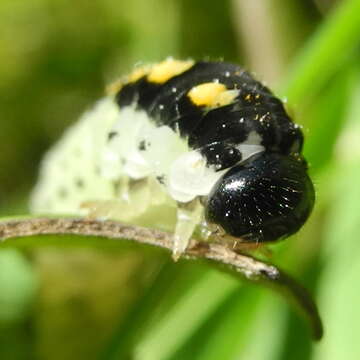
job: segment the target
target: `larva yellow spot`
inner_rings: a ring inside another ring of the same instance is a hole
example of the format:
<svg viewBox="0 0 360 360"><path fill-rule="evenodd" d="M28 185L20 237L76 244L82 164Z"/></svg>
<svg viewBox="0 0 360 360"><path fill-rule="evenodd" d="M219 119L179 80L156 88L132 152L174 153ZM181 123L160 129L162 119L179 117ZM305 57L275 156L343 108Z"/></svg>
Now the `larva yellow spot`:
<svg viewBox="0 0 360 360"><path fill-rule="evenodd" d="M110 83L112 84L107 85L106 90L106 94L109 95L114 95L118 93L122 88L124 85L124 81L123 79L119 79L114 82Z"/></svg>
<svg viewBox="0 0 360 360"><path fill-rule="evenodd" d="M184 72L193 66L194 61L190 60L186 61L181 61L170 58L153 66L151 70L148 75L148 81L155 83L162 84L164 83L173 77L178 75Z"/></svg>
<svg viewBox="0 0 360 360"><path fill-rule="evenodd" d="M120 91L124 85L135 82L141 78L147 75L147 80L154 83L162 84L173 77L179 75L193 66L194 61L190 60L186 61L182 61L169 58L164 61L157 64L139 66L132 71L128 76L121 78L109 85L106 89L106 93L109 95L114 95Z"/></svg>
<svg viewBox="0 0 360 360"><path fill-rule="evenodd" d="M216 107L227 105L231 103L239 93L238 90L228 90L224 84L212 82L204 83L194 87L188 92L188 96L194 105L198 106Z"/></svg>
<svg viewBox="0 0 360 360"><path fill-rule="evenodd" d="M188 96L193 103L198 106L212 106L215 102L215 100L219 95L227 90L225 85L218 83L211 82L207 83L204 83L194 87L188 92Z"/></svg>
<svg viewBox="0 0 360 360"><path fill-rule="evenodd" d="M238 90L228 90L219 94L215 99L215 104L212 105L218 107L231 104L237 96L238 96L239 92Z"/></svg>
<svg viewBox="0 0 360 360"><path fill-rule="evenodd" d="M151 65L144 65L146 66L142 66L138 67L131 72L128 77L127 80L127 82L132 83L130 82L135 82L146 75L151 71L152 67Z"/></svg>
<svg viewBox="0 0 360 360"><path fill-rule="evenodd" d="M118 93L122 88L124 85L135 82L149 73L152 67L152 65L145 65L143 66L139 66L137 67L127 76L122 77L114 82L107 86L106 91L107 95L114 95Z"/></svg>

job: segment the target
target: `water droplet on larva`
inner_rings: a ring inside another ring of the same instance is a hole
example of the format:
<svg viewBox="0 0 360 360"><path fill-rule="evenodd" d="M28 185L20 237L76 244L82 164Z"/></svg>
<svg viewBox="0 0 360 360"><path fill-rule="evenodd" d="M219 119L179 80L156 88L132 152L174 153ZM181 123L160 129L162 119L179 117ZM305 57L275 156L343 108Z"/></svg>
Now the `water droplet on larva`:
<svg viewBox="0 0 360 360"><path fill-rule="evenodd" d="M160 104L159 107L160 110L163 110L164 109L164 105L162 104Z"/></svg>

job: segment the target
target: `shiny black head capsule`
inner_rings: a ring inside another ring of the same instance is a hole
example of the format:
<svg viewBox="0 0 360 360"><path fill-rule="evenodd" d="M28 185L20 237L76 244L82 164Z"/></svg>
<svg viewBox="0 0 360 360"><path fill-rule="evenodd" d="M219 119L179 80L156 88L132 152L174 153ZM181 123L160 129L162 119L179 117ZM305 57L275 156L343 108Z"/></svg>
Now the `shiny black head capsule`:
<svg viewBox="0 0 360 360"><path fill-rule="evenodd" d="M265 242L272 241L289 236L299 230L311 213L315 198L313 185L307 174L307 165L301 156L288 156L272 153L262 153L246 163L232 167L214 186L207 199L205 214L207 222L219 225L229 235L241 238L245 241L252 242Z"/></svg>

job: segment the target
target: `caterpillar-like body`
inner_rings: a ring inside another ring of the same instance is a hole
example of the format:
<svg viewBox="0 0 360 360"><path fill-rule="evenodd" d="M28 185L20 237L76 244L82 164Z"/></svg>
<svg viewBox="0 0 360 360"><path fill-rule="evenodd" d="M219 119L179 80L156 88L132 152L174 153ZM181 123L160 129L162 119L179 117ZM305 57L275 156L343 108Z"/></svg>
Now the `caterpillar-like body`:
<svg viewBox="0 0 360 360"><path fill-rule="evenodd" d="M38 213L89 213L93 216L145 223L152 216L151 223L163 227L174 219L174 257L179 256L185 249L196 227L200 225L203 236L221 239L235 239L240 242L269 242L294 234L306 221L314 205L314 189L307 172L307 166L302 154L303 136L300 127L292 122L280 101L268 89L237 65L221 62L200 62L175 60L170 58L160 63L140 67L111 87L108 95L66 132L63 137L46 156L43 162L38 183L32 196L31 209Z"/></svg>

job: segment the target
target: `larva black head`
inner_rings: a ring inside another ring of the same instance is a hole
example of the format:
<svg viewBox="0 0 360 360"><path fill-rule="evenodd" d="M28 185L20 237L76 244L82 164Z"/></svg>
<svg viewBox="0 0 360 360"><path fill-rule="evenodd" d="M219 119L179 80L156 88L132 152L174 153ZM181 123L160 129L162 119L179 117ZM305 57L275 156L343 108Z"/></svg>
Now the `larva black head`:
<svg viewBox="0 0 360 360"><path fill-rule="evenodd" d="M272 241L289 236L299 230L310 214L314 203L314 189L311 181L307 174L307 167L303 158L295 156L288 156L272 153L263 153L244 164L233 167L216 183L207 199L205 214L207 221L218 225L229 235L240 238L250 242L261 242Z"/></svg>

